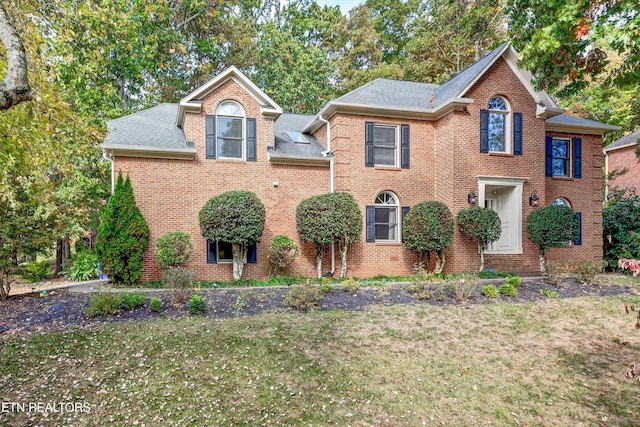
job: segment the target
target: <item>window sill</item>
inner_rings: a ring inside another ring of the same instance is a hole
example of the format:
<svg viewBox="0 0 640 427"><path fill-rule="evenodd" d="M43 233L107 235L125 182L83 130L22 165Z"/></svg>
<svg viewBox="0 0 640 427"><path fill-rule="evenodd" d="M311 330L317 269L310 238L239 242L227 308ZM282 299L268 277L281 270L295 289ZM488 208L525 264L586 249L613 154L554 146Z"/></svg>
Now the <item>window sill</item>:
<svg viewBox="0 0 640 427"><path fill-rule="evenodd" d="M216 161L220 163L233 163L246 162L246 160L245 159L225 158L207 158L206 160Z"/></svg>
<svg viewBox="0 0 640 427"><path fill-rule="evenodd" d="M514 154L510 153L496 152L490 152L488 153L490 156L503 157L514 157Z"/></svg>
<svg viewBox="0 0 640 427"><path fill-rule="evenodd" d="M568 181L574 181L574 179L573 177L557 176L553 176L552 178L553 180Z"/></svg>
<svg viewBox="0 0 640 427"><path fill-rule="evenodd" d="M375 243L376 245L385 246L402 246L404 245L400 242L394 242L388 241L390 242L380 241L376 241Z"/></svg>
<svg viewBox="0 0 640 427"><path fill-rule="evenodd" d="M401 171L402 169L402 168L394 166L388 166L378 165L374 165L374 169L376 170L395 171Z"/></svg>

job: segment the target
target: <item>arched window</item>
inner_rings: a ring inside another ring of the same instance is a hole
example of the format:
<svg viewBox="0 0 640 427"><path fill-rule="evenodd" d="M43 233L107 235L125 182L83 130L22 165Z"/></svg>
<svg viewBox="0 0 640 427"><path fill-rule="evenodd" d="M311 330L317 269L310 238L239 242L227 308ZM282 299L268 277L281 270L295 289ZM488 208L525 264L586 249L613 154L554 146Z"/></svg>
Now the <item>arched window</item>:
<svg viewBox="0 0 640 427"><path fill-rule="evenodd" d="M241 105L234 101L224 101L218 107L216 111L217 119L217 151L220 158L226 158L243 159L244 133L244 110Z"/></svg>
<svg viewBox="0 0 640 427"><path fill-rule="evenodd" d="M566 199L562 197L558 197L553 200L553 205L563 205L569 208L572 208L570 202Z"/></svg>
<svg viewBox="0 0 640 427"><path fill-rule="evenodd" d="M397 242L399 237L398 227L399 221L399 205L397 195L386 191L379 194L378 195L375 200L375 241L382 241Z"/></svg>
<svg viewBox="0 0 640 427"><path fill-rule="evenodd" d="M504 99L500 97L492 97L488 104L488 151L495 152L511 153L510 127L511 125L510 118L510 110L508 102Z"/></svg>

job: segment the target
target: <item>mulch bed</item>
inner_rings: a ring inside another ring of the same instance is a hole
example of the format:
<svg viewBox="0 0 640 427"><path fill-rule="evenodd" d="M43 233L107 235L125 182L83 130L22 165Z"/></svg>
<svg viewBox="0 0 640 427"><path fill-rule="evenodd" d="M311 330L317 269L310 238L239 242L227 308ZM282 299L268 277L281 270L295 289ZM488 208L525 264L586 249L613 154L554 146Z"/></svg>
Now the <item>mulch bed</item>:
<svg viewBox="0 0 640 427"><path fill-rule="evenodd" d="M44 297L34 294L17 295L4 302L0 302L0 337L33 333L61 332L116 322L166 318L177 318L189 315L186 305L171 305L169 292L154 292L147 295L161 297L164 305L160 313L151 312L147 302L143 308L123 312L119 315L95 318L89 318L84 314L90 295L70 293L66 290L59 290ZM393 284L383 289L372 287L362 288L354 293L347 293L339 287L323 295L318 308L322 310L340 310L355 311L366 310L373 306L410 305L428 304L439 305L462 304L477 304L501 302L523 303L547 299L540 293L540 289L551 289L557 291L562 299L587 296L638 295L632 287L617 285L596 285L586 286L574 280L566 281L562 286L554 286L542 280L525 279L519 287L518 295L514 297L500 296L496 299L489 299L481 295L480 290L485 282L477 286L476 295L468 301L458 302L450 289L429 299L418 299L409 292L406 284ZM204 289L197 291L207 299L207 318L226 318L259 314L265 312L295 312L290 308L283 307L282 302L289 288L285 287L247 288ZM237 306L240 291L244 294L244 306L238 311ZM498 280L491 282L498 286L503 282Z"/></svg>

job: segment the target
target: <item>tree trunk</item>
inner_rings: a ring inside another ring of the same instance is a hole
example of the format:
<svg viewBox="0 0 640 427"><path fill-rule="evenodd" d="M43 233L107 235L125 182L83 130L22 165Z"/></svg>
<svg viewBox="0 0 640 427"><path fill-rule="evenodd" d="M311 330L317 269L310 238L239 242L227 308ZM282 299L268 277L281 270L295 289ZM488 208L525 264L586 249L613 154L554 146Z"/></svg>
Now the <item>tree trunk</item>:
<svg viewBox="0 0 640 427"><path fill-rule="evenodd" d="M54 277L58 277L67 266L66 261L70 259L70 245L68 240L59 240L56 245L56 260L55 264Z"/></svg>
<svg viewBox="0 0 640 427"><path fill-rule="evenodd" d="M340 276L341 278L345 278L346 277L347 269L347 252L348 246L346 245L345 244L344 248L340 248L341 258L341 272Z"/></svg>
<svg viewBox="0 0 640 427"><path fill-rule="evenodd" d="M317 277L319 280L322 276L322 266L323 252L323 248L322 246L318 246L316 247L317 251Z"/></svg>
<svg viewBox="0 0 640 427"><path fill-rule="evenodd" d="M233 280L240 280L242 276L244 264L246 263L247 259L247 244L232 243L233 261Z"/></svg>
<svg viewBox="0 0 640 427"><path fill-rule="evenodd" d="M541 251L539 253L539 263L541 273L546 271L545 264L545 260L544 253L545 252Z"/></svg>
<svg viewBox="0 0 640 427"><path fill-rule="evenodd" d="M8 298L11 286L11 282L9 281L9 277L8 270L4 268L0 268L0 301L6 301Z"/></svg>
<svg viewBox="0 0 640 427"><path fill-rule="evenodd" d="M479 244L480 261L480 265L479 272L482 272L484 269L484 263L485 265L484 258L484 244L483 246L480 242Z"/></svg>
<svg viewBox="0 0 640 427"><path fill-rule="evenodd" d="M28 83L27 64L26 54L22 42L8 18L2 2L0 2L0 40L5 47L7 60L7 69L5 78L0 84L0 110L6 110L22 102L28 101L32 99L32 91Z"/></svg>
<svg viewBox="0 0 640 427"><path fill-rule="evenodd" d="M440 253L436 252L435 257L436 255L436 262L434 271L437 275L438 274L442 273L443 270L445 265L445 257L444 253Z"/></svg>

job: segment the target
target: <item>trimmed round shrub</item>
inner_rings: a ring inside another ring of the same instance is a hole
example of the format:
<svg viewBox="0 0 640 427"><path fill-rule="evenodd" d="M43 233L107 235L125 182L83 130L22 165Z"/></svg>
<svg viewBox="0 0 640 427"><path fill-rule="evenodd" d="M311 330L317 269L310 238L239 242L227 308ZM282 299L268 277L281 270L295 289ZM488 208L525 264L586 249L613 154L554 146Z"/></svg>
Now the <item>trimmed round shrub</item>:
<svg viewBox="0 0 640 427"><path fill-rule="evenodd" d="M480 267L479 271L483 271L484 267L484 251L487 246L500 238L502 230L501 222L497 213L490 209L477 206L473 206L459 211L457 216L457 220L459 227L461 233L477 241L479 247L480 259Z"/></svg>
<svg viewBox="0 0 640 427"><path fill-rule="evenodd" d="M274 275L278 276L282 270L286 269L295 259L299 254L299 248L291 238L281 235L276 235L268 248L268 254L269 260L272 264L274 269Z"/></svg>
<svg viewBox="0 0 640 427"><path fill-rule="evenodd" d="M419 253L421 261L432 252L436 252L436 265L435 272L440 273L444 267L444 251L452 242L454 231L454 222L452 213L444 203L435 201L426 201L417 204L410 209L403 221L403 234L405 247Z"/></svg>
<svg viewBox="0 0 640 427"><path fill-rule="evenodd" d="M567 206L561 205L549 205L533 211L527 218L526 225L526 230L529 236L529 239L539 247L539 251L540 271L545 271L545 262L544 255L549 248L566 246L568 242L576 239L579 234L579 222L575 212Z"/></svg>

